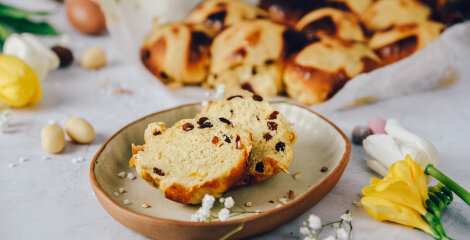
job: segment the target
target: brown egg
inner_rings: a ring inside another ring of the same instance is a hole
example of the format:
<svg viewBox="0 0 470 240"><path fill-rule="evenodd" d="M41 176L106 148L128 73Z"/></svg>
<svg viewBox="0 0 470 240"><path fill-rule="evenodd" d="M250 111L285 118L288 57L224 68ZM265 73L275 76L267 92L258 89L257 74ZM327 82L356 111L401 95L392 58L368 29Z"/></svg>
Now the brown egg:
<svg viewBox="0 0 470 240"><path fill-rule="evenodd" d="M90 35L98 35L104 32L106 26L105 22L105 18L98 4L93 1L89 0L67 0L66 3L66 14L69 22L73 26L79 31L85 34Z"/></svg>

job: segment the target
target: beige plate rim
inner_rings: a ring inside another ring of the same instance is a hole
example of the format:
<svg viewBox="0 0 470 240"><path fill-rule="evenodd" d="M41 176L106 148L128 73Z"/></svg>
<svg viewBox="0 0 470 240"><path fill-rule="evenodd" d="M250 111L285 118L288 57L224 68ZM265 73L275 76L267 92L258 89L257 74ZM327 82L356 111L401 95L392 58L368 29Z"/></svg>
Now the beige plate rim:
<svg viewBox="0 0 470 240"><path fill-rule="evenodd" d="M333 123L321 115L307 107L300 104L283 101L272 101L272 103L282 103L305 109L316 115L334 127L337 132L342 136L346 143L346 149L340 161L333 171L329 174L320 182L308 190L308 191L298 198L279 208L275 208L270 210L264 211L262 213L244 218L237 219L221 222L192 222L161 218L140 213L131 210L123 207L108 196L97 182L94 171L95 162L109 142L117 135L125 129L135 123L158 114L194 105L200 105L200 103L192 103L178 106L147 115L132 122L124 126L104 142L93 158L90 167L90 179L93 190L98 191L100 195L104 197L107 202L112 204L114 208L116 208L125 213L133 217L144 219L158 223L172 224L182 226L202 226L206 227L227 226L236 224L240 224L261 218L264 218L276 213L287 211L297 204L307 199L318 188L324 183L329 181L329 179L334 178L337 174L341 175L348 164L351 153L351 144L347 136Z"/></svg>

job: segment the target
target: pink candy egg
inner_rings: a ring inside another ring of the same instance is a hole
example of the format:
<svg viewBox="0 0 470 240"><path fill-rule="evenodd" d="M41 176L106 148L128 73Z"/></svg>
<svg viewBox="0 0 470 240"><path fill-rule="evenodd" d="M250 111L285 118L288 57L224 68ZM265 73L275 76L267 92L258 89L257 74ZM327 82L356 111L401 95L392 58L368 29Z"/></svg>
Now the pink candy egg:
<svg viewBox="0 0 470 240"><path fill-rule="evenodd" d="M372 134L386 134L385 129L386 122L384 119L378 118L373 118L369 120L367 124L367 127L371 130Z"/></svg>

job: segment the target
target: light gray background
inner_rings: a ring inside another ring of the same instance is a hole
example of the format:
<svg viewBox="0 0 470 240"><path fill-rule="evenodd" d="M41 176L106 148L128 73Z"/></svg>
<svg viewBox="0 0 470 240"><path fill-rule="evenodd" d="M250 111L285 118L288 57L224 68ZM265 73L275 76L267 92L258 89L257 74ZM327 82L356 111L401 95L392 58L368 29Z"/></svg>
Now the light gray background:
<svg viewBox="0 0 470 240"><path fill-rule="evenodd" d="M22 6L34 9L47 9L55 12L49 20L62 32L68 34L76 60L71 68L52 72L43 83L43 98L39 104L26 108L12 110L12 121L7 133L0 135L0 183L2 187L0 201L0 239L147 239L118 223L107 214L92 194L89 179L89 165L93 156L104 141L124 125L142 116L188 101L180 98L179 103L162 98L151 83L141 78L133 66L118 58L119 49L113 47L108 36L90 37L79 34L71 28L65 18L62 7L50 1L31 1L21 1ZM470 146L468 141L470 132L470 79L461 79L460 83L449 88L430 92L422 92L396 98L349 110L326 114L327 118L336 124L349 136L355 125L364 124L372 117L397 118L408 128L433 143L440 152L440 169L466 188L470 189ZM343 176L331 193L312 209L287 225L258 237L256 239L301 239L298 229L311 213L320 216L324 222L336 220L347 209L352 211L354 228L353 239L432 239L424 233L393 224L381 223L371 218L363 208L353 206L351 202L359 200L358 194L374 174L366 167L364 159L366 155L361 147L353 146L350 162ZM50 119L62 124L70 117L82 117L90 121L98 134L91 145L67 144L63 154L49 155L40 147L40 130ZM456 239L466 239L470 234L470 207L457 197L443 213L442 220L448 235ZM79 58L86 49L93 46L103 47L108 53L109 66L99 71L86 71L79 66ZM132 95L112 95L113 88L121 87L133 91ZM83 156L87 161L77 164L72 163L72 158ZM22 163L17 162L20 157L27 157L29 161ZM51 160L41 160L41 156L52 156ZM8 163L16 163L16 168L8 168ZM5 2L21 4L17 1L10 0ZM319 239L329 235L327 230ZM105 82L108 87L103 89Z"/></svg>

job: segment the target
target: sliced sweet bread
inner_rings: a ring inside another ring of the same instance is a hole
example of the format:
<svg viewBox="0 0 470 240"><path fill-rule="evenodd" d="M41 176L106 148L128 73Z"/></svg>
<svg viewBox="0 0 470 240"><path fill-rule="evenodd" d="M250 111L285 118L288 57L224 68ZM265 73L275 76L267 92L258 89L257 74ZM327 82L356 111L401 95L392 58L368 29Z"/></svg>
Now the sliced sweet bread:
<svg viewBox="0 0 470 240"><path fill-rule="evenodd" d="M148 125L144 135L145 144L141 146L132 146L133 156L130 161L130 166L135 166L137 173L151 185L161 190L167 199L186 204L196 204L201 202L204 195L209 194L219 198L223 193L239 182L246 168L250 151L252 147L251 133L234 127L222 118L209 118L202 116L197 119L185 119L178 122L172 127L167 129L164 123L158 122Z"/></svg>
<svg viewBox="0 0 470 240"><path fill-rule="evenodd" d="M228 120L227 122L231 124L236 128L242 128L252 133L253 148L251 152L247 169L245 176L240 181L239 185L259 182L277 174L282 171L286 173L293 156L293 145L296 140L296 134L291 128L289 122L285 119L283 115L260 96L244 90L227 95L227 99L221 100L214 100L207 106L202 108L202 114L214 117L222 117Z"/></svg>

